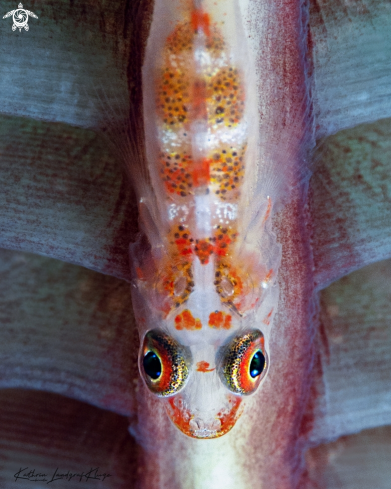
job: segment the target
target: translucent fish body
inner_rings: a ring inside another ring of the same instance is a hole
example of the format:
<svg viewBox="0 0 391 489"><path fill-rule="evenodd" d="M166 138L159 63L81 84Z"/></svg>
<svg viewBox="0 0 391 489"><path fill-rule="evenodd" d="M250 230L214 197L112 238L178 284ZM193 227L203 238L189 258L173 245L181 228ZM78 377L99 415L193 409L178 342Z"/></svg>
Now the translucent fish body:
<svg viewBox="0 0 391 489"><path fill-rule="evenodd" d="M255 391L267 372L269 364L268 339L278 300L278 290L275 284L281 252L270 229L272 198L266 194L257 194L258 171L258 113L254 73L240 21L240 12L235 2L202 2L157 0L143 70L143 90L146 151L151 185L140 191L140 223L144 237L130 247L134 278L133 302L142 342L140 354L140 371L151 391L162 398L171 419L187 435L198 438L211 438L223 435L233 427L242 410L242 399Z"/></svg>

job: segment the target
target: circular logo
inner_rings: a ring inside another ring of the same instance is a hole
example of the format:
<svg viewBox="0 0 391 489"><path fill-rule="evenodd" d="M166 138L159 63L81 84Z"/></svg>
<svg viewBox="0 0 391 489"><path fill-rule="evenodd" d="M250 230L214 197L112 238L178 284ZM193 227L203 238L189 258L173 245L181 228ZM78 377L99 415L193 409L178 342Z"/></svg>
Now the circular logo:
<svg viewBox="0 0 391 489"><path fill-rule="evenodd" d="M28 20L28 16L27 12L23 9L16 9L13 14L13 19L14 25L13 23L12 29L14 30L17 28L21 29L24 28L28 31L28 25L27 27Z"/></svg>

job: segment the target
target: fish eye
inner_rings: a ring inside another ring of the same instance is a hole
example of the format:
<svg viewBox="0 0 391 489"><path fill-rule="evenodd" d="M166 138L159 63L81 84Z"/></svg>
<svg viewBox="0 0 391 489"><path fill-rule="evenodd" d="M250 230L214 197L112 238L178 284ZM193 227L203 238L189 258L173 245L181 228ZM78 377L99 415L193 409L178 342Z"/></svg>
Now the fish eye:
<svg viewBox="0 0 391 489"><path fill-rule="evenodd" d="M143 361L143 365L145 373L153 380L157 380L161 376L162 370L162 365L159 357L152 351L148 351L146 355L144 356Z"/></svg>
<svg viewBox="0 0 391 489"><path fill-rule="evenodd" d="M189 366L191 362L191 354L188 348L181 345L169 335L158 329L149 331L145 336L140 354L140 370L147 386L153 393L161 397L165 397L175 394L184 387L189 374Z"/></svg>
<svg viewBox="0 0 391 489"><path fill-rule="evenodd" d="M264 369L265 364L266 360L261 350L257 350L252 357L250 364L250 375L252 378L256 378L257 376L261 375Z"/></svg>
<svg viewBox="0 0 391 489"><path fill-rule="evenodd" d="M221 360L219 371L220 378L229 390L236 394L245 395L249 395L255 391L266 374L267 368L267 356L264 345L264 337L260 330L251 330L234 337L228 345L222 347Z"/></svg>

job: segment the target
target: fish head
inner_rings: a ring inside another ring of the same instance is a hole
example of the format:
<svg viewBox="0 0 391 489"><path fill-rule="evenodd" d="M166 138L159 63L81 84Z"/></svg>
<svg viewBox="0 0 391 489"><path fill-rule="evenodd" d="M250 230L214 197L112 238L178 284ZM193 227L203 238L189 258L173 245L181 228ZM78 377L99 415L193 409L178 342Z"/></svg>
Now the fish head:
<svg viewBox="0 0 391 489"><path fill-rule="evenodd" d="M255 392L265 377L268 369L268 358L265 347L264 337L261 331L255 328L245 328L233 333L202 335L175 334L167 329L156 328L148 331L144 336L139 355L139 369L146 385L152 393L163 399L169 419L185 434L194 438L208 439L220 437L232 429L243 410L243 399Z"/></svg>

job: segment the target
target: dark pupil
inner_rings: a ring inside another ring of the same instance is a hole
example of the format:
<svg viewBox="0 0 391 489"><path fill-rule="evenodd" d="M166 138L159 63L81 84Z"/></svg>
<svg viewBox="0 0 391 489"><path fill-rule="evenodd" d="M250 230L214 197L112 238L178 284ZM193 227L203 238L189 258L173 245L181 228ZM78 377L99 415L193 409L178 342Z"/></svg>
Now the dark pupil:
<svg viewBox="0 0 391 489"><path fill-rule="evenodd" d="M159 378L161 374L162 368L160 360L154 352L150 351L144 356L143 363L143 365L145 373L150 377L155 380Z"/></svg>
<svg viewBox="0 0 391 489"><path fill-rule="evenodd" d="M259 349L254 355L251 361L250 366L250 374L252 378L254 378L260 375L263 371L265 364L265 358L261 351Z"/></svg>

